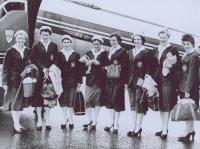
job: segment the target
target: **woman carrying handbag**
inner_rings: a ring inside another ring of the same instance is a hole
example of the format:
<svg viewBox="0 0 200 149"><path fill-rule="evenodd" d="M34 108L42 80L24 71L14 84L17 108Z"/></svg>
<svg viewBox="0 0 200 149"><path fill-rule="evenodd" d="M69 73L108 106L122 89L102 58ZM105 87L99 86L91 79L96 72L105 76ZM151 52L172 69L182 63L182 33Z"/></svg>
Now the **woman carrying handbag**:
<svg viewBox="0 0 200 149"><path fill-rule="evenodd" d="M73 48L72 50L73 38L69 35L63 35L61 40L62 40L63 47L58 54L56 61L56 65L60 68L61 72L61 73L63 92L58 100L60 104L62 111L62 116L61 129L66 129L66 124L69 123L69 128L72 129L74 128L73 115L73 109L74 101L76 97L77 93L77 89L79 90L81 86L82 80L82 73L79 60L80 58L80 54L76 51ZM68 117L67 119L67 115L68 113Z"/></svg>
<svg viewBox="0 0 200 149"><path fill-rule="evenodd" d="M28 37L27 33L23 30L20 30L15 33L14 37L16 42L13 46L8 49L7 49L5 57L3 63L3 67L2 72L3 70L2 77L3 87L5 91L5 94L3 106L6 111L11 111L12 116L14 123L14 130L16 133L20 133L25 129L21 126L20 121L20 113L26 105L25 104L25 100L23 94L23 87L22 82L26 75L26 74L31 72L31 69L30 69L26 67L30 62L30 52L28 48L24 45Z"/></svg>
<svg viewBox="0 0 200 149"><path fill-rule="evenodd" d="M180 83L179 87L180 93L180 98L192 98L194 101L196 105L196 107L199 107L199 84L197 80L198 80L199 70L199 60L198 53L194 50L195 44L194 37L190 34L186 34L182 36L182 44L186 52L185 53L182 58L181 65L182 66ZM195 133L194 126L194 121L192 120L190 121L186 121L186 125L185 130L182 136L178 137L178 141L187 142L188 140L189 142L191 135L193 140L194 138Z"/></svg>
<svg viewBox="0 0 200 149"><path fill-rule="evenodd" d="M113 133L117 134L119 128L119 124L118 124L121 112L125 110L125 83L127 83L128 75L128 55L126 50L120 45L122 41L121 37L116 33L110 35L110 40L111 48L109 49L109 53L108 57L109 59L109 63L106 67L107 71L106 88L106 93L107 99L106 104L106 108L110 110L110 121L108 126L103 129L108 132L113 128Z"/></svg>

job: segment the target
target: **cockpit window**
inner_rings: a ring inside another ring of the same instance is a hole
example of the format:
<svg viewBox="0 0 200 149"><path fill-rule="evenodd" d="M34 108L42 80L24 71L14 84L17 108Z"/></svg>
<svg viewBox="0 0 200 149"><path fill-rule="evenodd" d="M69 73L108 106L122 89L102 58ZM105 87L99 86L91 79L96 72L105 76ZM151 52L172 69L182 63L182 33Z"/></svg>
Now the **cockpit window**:
<svg viewBox="0 0 200 149"><path fill-rule="evenodd" d="M18 2L11 2L9 3L4 6L5 8L8 12L14 10L20 10L24 11L25 10L25 6L24 3Z"/></svg>

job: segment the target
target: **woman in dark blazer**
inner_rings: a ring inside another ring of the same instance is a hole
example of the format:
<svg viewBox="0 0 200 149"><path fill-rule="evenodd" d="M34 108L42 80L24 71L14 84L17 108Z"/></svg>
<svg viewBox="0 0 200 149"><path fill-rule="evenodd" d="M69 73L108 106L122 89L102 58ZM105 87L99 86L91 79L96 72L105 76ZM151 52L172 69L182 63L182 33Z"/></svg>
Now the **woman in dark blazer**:
<svg viewBox="0 0 200 149"><path fill-rule="evenodd" d="M52 34L52 29L48 26L42 26L40 29L40 36L41 38L39 42L34 43L31 54L32 59L34 64L36 64L39 70L39 74L40 76L37 82L36 88L35 99L34 103L31 105L34 107L36 107L37 115L38 115L37 130L41 131L42 129L42 122L41 111L42 107L44 104L44 100L42 96L41 97L41 93L43 86L43 80L48 74L48 69L51 65L55 63L55 59L57 55L58 51L57 44L53 43L50 39L50 35ZM49 118L50 109L48 106L48 102L45 109L46 121L46 130L51 130L51 128Z"/></svg>
<svg viewBox="0 0 200 149"><path fill-rule="evenodd" d="M61 125L61 129L65 129L66 127L67 122L69 119L69 128L72 129L74 128L73 119L73 104L76 97L77 89L81 90L80 89L80 86L82 82L82 76L80 70L80 63L79 61L80 57L79 53L72 49L72 45L71 45L73 41L71 36L67 35L63 35L62 38L62 42L64 47L61 50L58 54L56 61L57 66L60 68L61 72L62 82L63 92L60 98L59 97L59 102L63 112L63 119ZM67 109L68 111L68 120L67 117Z"/></svg>
<svg viewBox="0 0 200 149"><path fill-rule="evenodd" d="M145 77L145 75L151 75L151 70L152 64L151 66L152 58L152 51L144 48L145 38L141 35L137 34L132 37L132 40L135 46L132 50L128 51L129 59L129 69L128 85L128 89L130 101L131 110L133 122L131 130L126 134L129 136L140 136L142 131L141 124L142 124L143 116L147 112L148 108L147 97L145 91L143 91L142 87Z"/></svg>
<svg viewBox="0 0 200 149"><path fill-rule="evenodd" d="M85 96L87 112L88 119L88 123L83 125L84 129L91 125L91 130L95 130L96 128L97 120L100 109L100 105L101 107L103 103L103 97L105 94L105 81L106 77L105 72L103 69L108 63L107 51L104 50L101 45L103 44L103 40L100 36L96 35L92 38L93 49L89 50L80 60L80 61L84 62L87 69L86 74L86 83ZM93 118L92 120L92 116L93 114Z"/></svg>
<svg viewBox="0 0 200 149"><path fill-rule="evenodd" d="M155 135L161 137L162 139L166 139L167 138L168 128L168 124L171 110L176 103L177 97L177 93L179 81L180 69L180 59L179 55L178 50L169 43L170 34L167 28L158 33L160 43L158 46L158 48L153 51L154 53L154 60L155 60L153 65L155 69L153 71L153 76L158 85L158 88L160 100L160 109L161 123L162 123L160 131L156 132ZM173 58L173 61L168 60ZM166 62L167 59L167 64Z"/></svg>
<svg viewBox="0 0 200 149"><path fill-rule="evenodd" d="M198 54L195 50L194 48L195 46L195 42L193 36L190 34L184 34L182 38L182 43L185 50L186 51L182 58L182 62L181 60L182 67L181 76L179 87L180 93L180 98L184 98L184 97L188 98L188 97L193 99L198 107L199 107L199 84L198 80L199 70L199 59ZM189 141L191 136L193 140L194 138L195 133L194 128L194 121L186 121L186 127L184 132L182 136L178 138L178 141L182 141L185 142Z"/></svg>
<svg viewBox="0 0 200 149"><path fill-rule="evenodd" d="M106 93L107 99L106 108L110 109L110 124L109 126L104 128L105 131L110 131L111 128L113 128L113 133L118 133L118 129L119 127L118 123L120 116L120 112L125 110L125 83L127 82L128 76L128 55L126 50L120 46L122 40L120 36L117 34L111 34L110 36L110 40L111 48L109 51L109 56L108 54L109 59L109 63L107 67L106 66L107 72L106 87ZM118 69L120 74L118 78L112 78L109 76L108 75L109 70L109 66L113 66L111 65L121 67L121 71L120 69Z"/></svg>
<svg viewBox="0 0 200 149"><path fill-rule="evenodd" d="M5 57L3 63L3 72L2 77L3 87L5 91L4 103L3 104L5 110L10 111L11 111L13 120L14 122L14 128L15 132L20 133L22 132L23 128L20 124L20 111L22 111L25 106L25 101L23 95L22 84L21 80L22 81L25 76L23 76L31 70L26 68L26 66L31 63L30 62L30 52L28 48L24 46L25 42L27 38L27 34L24 30L20 30L15 33L14 37L16 42L13 46L8 49L7 49Z"/></svg>

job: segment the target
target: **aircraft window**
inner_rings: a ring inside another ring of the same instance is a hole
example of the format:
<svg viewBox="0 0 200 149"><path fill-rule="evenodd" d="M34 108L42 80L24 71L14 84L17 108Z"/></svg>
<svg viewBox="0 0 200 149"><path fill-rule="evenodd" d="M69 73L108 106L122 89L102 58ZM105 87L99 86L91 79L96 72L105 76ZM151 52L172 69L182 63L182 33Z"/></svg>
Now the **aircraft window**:
<svg viewBox="0 0 200 149"><path fill-rule="evenodd" d="M24 3L18 2L11 2L7 4L6 3L5 7L8 12L14 10L25 10L25 6Z"/></svg>
<svg viewBox="0 0 200 149"><path fill-rule="evenodd" d="M0 17L1 19L4 15L5 16L6 13L4 9L0 9Z"/></svg>

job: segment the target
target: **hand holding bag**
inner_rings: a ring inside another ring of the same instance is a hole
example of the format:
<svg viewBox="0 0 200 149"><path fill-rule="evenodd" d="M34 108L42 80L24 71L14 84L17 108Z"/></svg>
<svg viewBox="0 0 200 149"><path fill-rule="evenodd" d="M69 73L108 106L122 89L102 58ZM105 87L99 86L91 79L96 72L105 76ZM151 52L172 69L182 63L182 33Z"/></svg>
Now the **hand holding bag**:
<svg viewBox="0 0 200 149"><path fill-rule="evenodd" d="M45 78L43 82L43 87L41 93L42 97L45 99L49 100L53 100L57 99L58 95L57 95L51 80L48 76L48 78Z"/></svg>
<svg viewBox="0 0 200 149"><path fill-rule="evenodd" d="M107 73L107 78L116 78L116 79L120 78L121 68L121 66L120 65L116 65L114 64L106 67L107 72L106 75Z"/></svg>
<svg viewBox="0 0 200 149"><path fill-rule="evenodd" d="M73 107L74 111L74 115L85 115L86 111L85 113L85 105L83 93L79 90L78 90L76 94L76 98L75 98Z"/></svg>
<svg viewBox="0 0 200 149"><path fill-rule="evenodd" d="M189 98L182 98L184 99L179 99L177 102L177 103L172 110L171 119L173 121L187 121L196 120L200 120L200 112L198 108L193 99Z"/></svg>

